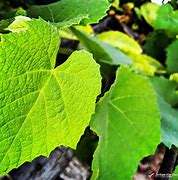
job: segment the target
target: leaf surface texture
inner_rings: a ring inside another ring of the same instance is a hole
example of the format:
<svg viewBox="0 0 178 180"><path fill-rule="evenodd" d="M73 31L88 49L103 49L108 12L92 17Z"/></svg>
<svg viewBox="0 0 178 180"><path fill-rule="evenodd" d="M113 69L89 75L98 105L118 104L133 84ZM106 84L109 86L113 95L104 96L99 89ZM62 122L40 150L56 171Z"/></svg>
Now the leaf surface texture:
<svg viewBox="0 0 178 180"><path fill-rule="evenodd" d="M100 92L100 75L98 66L93 59L91 54L85 51L77 51L72 54L65 63L58 67L54 68L59 45L59 39L57 30L55 27L40 19L41 20L32 20L27 23L27 27L25 31L21 31L17 33L11 33L7 35L1 35L0 54L0 147L0 174L6 173L11 169L20 165L25 161L29 161L40 155L48 155L56 146L63 145L75 148L78 141L83 133L85 128L89 123L91 114L94 113L96 97Z"/></svg>

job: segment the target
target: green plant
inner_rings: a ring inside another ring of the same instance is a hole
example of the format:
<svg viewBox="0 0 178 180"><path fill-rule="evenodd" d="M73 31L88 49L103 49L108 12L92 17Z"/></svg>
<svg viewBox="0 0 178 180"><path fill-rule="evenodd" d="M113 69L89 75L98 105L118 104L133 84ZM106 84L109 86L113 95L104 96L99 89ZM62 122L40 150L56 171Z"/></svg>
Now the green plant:
<svg viewBox="0 0 178 180"><path fill-rule="evenodd" d="M105 32L95 33L89 24L97 23L106 16L111 4L116 12L123 12L122 2L116 1L112 4L107 0L92 0L88 1L78 0L66 0L53 2L46 4L38 5L37 1L27 1L8 2L2 1L0 5L0 9L6 8L8 10L2 13L0 24L1 37L0 52L0 176L19 166L26 161L30 161L40 155L48 155L56 147L60 145L68 146L75 149L79 157L89 145L90 133L84 133L85 129L89 126L92 132L99 137L99 141L92 142L92 152L85 155L93 155L91 179L131 179L137 169L140 160L144 157L154 153L157 146L162 142L169 148L178 146L178 125L177 121L178 113L178 77L178 54L177 50L178 14L174 3L160 6L149 2L142 2L141 6L131 2L126 4L134 13L132 28L137 27L140 32L139 22L146 23L151 29L145 43L141 45L128 35L134 34L132 29L130 34L112 30ZM66 47L59 47L63 38L78 41L77 50ZM156 43L164 36L163 43ZM81 159L90 159L81 155ZM64 61L61 56L68 56Z"/></svg>

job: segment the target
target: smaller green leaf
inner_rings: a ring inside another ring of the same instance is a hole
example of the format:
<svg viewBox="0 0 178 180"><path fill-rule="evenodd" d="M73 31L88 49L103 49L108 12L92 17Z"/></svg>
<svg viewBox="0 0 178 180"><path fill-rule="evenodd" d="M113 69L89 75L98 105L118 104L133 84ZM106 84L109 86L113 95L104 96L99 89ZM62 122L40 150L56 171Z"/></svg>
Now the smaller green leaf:
<svg viewBox="0 0 178 180"><path fill-rule="evenodd" d="M159 96L160 96L168 103L172 106L176 105L178 102L178 95L176 93L176 89L178 88L178 84L177 83L173 81L169 81L169 80L163 77L151 77L150 79L151 81L154 86L155 90Z"/></svg>
<svg viewBox="0 0 178 180"><path fill-rule="evenodd" d="M167 57L166 61L168 72L173 73L178 72L178 49L177 51L178 45L178 39L175 41L166 49L167 53Z"/></svg>
<svg viewBox="0 0 178 180"><path fill-rule="evenodd" d="M92 129L96 132L99 137L99 143L96 151L94 155L93 166L93 179L98 179L105 180L112 179L125 180L130 179L136 170L139 162L143 157L153 153L157 145L160 141L160 116L156 96L151 84L148 79L137 74L132 70L130 68L121 66L118 71L116 81L109 91L99 102L96 107L96 111L90 123Z"/></svg>
<svg viewBox="0 0 178 180"><path fill-rule="evenodd" d="M177 119L178 115L178 110L172 107L178 104L178 95L176 94L176 90L178 86L178 84L174 82L172 82L162 77L161 78L157 77L151 77L150 80L157 94L158 98L159 107L161 115L161 121L162 137L162 141L166 146L170 147L173 145L178 146L178 123Z"/></svg>
<svg viewBox="0 0 178 180"><path fill-rule="evenodd" d="M166 103L163 99L162 97L158 97L159 107L160 107L161 119L162 138L162 142L168 147L171 148L172 145L178 146L178 123L177 119L178 115L178 111L170 106L170 104Z"/></svg>
<svg viewBox="0 0 178 180"><path fill-rule="evenodd" d="M127 56L118 49L108 44L102 42L97 39L96 37L92 36L89 35L83 32L76 29L72 28L72 30L74 33L78 38L84 47L88 48L86 49L93 53L94 57L94 58L98 63L103 62L113 65L126 64L132 64L132 62L128 56Z"/></svg>
<svg viewBox="0 0 178 180"><path fill-rule="evenodd" d="M155 20L156 22L157 14L159 7L158 5L154 3L149 2L147 3L146 3L141 6L141 13L146 21L149 25L154 26Z"/></svg>
<svg viewBox="0 0 178 180"><path fill-rule="evenodd" d="M106 15L106 11L108 10L111 5L108 1L109 0L91 0L87 1L79 0L63 0L61 1L57 1L57 2L46 5L35 6L31 6L27 11L28 15L31 17L35 17L35 18L39 17L39 16L48 21L52 22L57 26L60 28L69 27L73 25L82 24L96 23L102 18Z"/></svg>
<svg viewBox="0 0 178 180"><path fill-rule="evenodd" d="M155 58L161 62L164 62L166 58L166 52L165 50L172 40L167 34L165 31L161 30L156 30L150 33L149 34L146 39L146 41L144 45L144 50L145 54L146 54L153 57L154 58Z"/></svg>
<svg viewBox="0 0 178 180"><path fill-rule="evenodd" d="M154 24L154 27L157 29L163 29L169 32L174 34L178 34L178 10L176 10L174 11L172 6L170 4L166 4L161 6L160 7L158 11L156 20Z"/></svg>
<svg viewBox="0 0 178 180"><path fill-rule="evenodd" d="M121 32L117 31L106 31L108 32L104 32L97 35L97 38L101 41L109 44L113 46L117 47L121 50L127 53L129 52L133 53L138 54L142 53L142 49L138 43L133 39L127 35Z"/></svg>

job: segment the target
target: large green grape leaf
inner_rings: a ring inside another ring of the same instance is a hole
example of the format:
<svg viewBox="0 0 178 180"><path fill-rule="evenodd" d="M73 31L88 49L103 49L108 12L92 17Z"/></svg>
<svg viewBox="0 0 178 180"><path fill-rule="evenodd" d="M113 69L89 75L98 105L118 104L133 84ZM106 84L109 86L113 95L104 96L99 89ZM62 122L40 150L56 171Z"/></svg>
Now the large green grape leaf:
<svg viewBox="0 0 178 180"><path fill-rule="evenodd" d="M178 114L178 110L173 107L177 105L178 105L178 96L176 93L176 89L178 88L178 84L176 82L170 81L169 80L162 77L151 77L150 80L157 93L158 97L159 107L161 115L161 120L162 138L162 142L167 146L171 148L172 145L178 146L178 118L177 120Z"/></svg>
<svg viewBox="0 0 178 180"><path fill-rule="evenodd" d="M178 34L178 10L176 10L174 11L172 6L170 4L166 4L161 6L160 6L158 11L157 12L157 17L154 23L154 27L157 29L163 29L169 32L174 34Z"/></svg>
<svg viewBox="0 0 178 180"><path fill-rule="evenodd" d="M178 50L177 52L178 44L178 40L175 41L169 46L168 47L166 50L167 52L167 56L166 60L167 68L170 73L178 72Z"/></svg>
<svg viewBox="0 0 178 180"><path fill-rule="evenodd" d="M50 21L54 23L59 27L61 28L65 27L69 27L69 26L81 23L82 24L96 23L97 22L106 15L106 12L109 8L111 4L110 4L108 0L91 0L87 1L81 0L59 0L58 2L52 3L48 5L32 6L27 11L29 16L32 17L39 17L39 16L46 20Z"/></svg>
<svg viewBox="0 0 178 180"><path fill-rule="evenodd" d="M127 56L121 51L115 47L112 46L106 43L102 42L95 37L91 36L86 33L82 31L80 31L76 29L72 28L72 30L77 37L85 48L93 54L95 59L98 63L105 62L112 65L127 64L132 64L132 63L131 59Z"/></svg>
<svg viewBox="0 0 178 180"><path fill-rule="evenodd" d="M114 84L106 95L101 99L97 105L95 114L92 119L90 126L99 136L99 142L98 147L94 155L93 166L93 178L105 180L112 179L130 179L136 170L139 162L143 157L154 152L157 145L160 141L160 115L159 113L156 95L148 79L137 74L127 67L122 67L122 65L117 74L117 78Z"/></svg>
<svg viewBox="0 0 178 180"><path fill-rule="evenodd" d="M94 111L95 107L96 96L100 93L100 80L99 68L93 59L91 54L85 51L77 51L72 54L64 64L54 69L55 61L59 46L59 39L57 29L43 20L32 20L27 22L27 28L18 32L1 35L0 56L0 148L0 174L6 173L13 168L18 166L25 161L30 161L35 157L41 155L48 155L52 149L61 144L75 148L77 143L89 122L91 115Z"/></svg>

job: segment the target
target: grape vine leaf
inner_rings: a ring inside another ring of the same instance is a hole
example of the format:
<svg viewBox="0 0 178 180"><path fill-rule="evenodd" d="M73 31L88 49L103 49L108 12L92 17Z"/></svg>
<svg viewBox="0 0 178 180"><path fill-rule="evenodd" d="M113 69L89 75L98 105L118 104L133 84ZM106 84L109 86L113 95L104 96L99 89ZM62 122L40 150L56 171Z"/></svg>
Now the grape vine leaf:
<svg viewBox="0 0 178 180"><path fill-rule="evenodd" d="M133 67L143 74L145 74L149 76L153 76L156 72L162 71L164 68L160 62L150 56L146 55L147 54L142 54L128 53L128 57L129 55L130 59L132 59L134 63L133 62Z"/></svg>
<svg viewBox="0 0 178 180"><path fill-rule="evenodd" d="M48 21L55 23L59 28L69 27L73 25L80 24L87 24L96 23L102 18L106 15L106 11L108 10L111 5L108 0L91 0L87 1L79 0L64 0L60 1L57 1L57 2L46 5L34 6L32 6L27 10L28 16L33 17L39 17L39 16Z"/></svg>
<svg viewBox="0 0 178 180"><path fill-rule="evenodd" d="M151 77L150 79L157 94L159 94L162 98L163 96L164 100L172 106L175 106L178 102L178 96L176 92L177 87L178 89L178 85L177 83L173 81L169 81L169 80L163 77Z"/></svg>
<svg viewBox="0 0 178 180"><path fill-rule="evenodd" d="M110 31L112 30L104 32L103 32L97 35L97 38L101 41L109 44L113 46L117 47L121 50L127 53L129 52L133 53L138 54L142 53L142 49L138 43L132 38L128 36L128 35L118 31Z"/></svg>
<svg viewBox="0 0 178 180"><path fill-rule="evenodd" d="M170 4L167 4L160 6L157 12L157 17L154 23L154 28L157 29L162 29L174 34L178 34L178 23L177 18L178 20L178 10L176 10L174 11L172 6Z"/></svg>
<svg viewBox="0 0 178 180"><path fill-rule="evenodd" d="M63 145L75 148L79 140L90 120L91 114L94 113L96 97L100 92L101 84L100 86L101 77L100 79L99 67L95 62L91 54L85 51L77 51L72 54L64 64L54 69L55 65L55 61L59 46L59 40L57 28L41 19L27 21L27 27L25 31L13 32L9 34L1 34L0 57L0 148L0 175L7 173L11 169L20 165L26 161L30 161L34 158L40 155L48 155L56 146Z"/></svg>
<svg viewBox="0 0 178 180"><path fill-rule="evenodd" d="M78 29L71 28L73 32L77 37L85 48L93 54L95 59L98 63L103 62L113 65L126 64L132 64L132 60L130 58L117 48L110 45L106 43L102 42L95 37L91 36L86 33L82 31L76 30Z"/></svg>
<svg viewBox="0 0 178 180"><path fill-rule="evenodd" d="M177 133L178 129L178 124L177 120L178 114L178 110L173 107L178 105L178 96L176 93L176 89L178 88L178 84L176 82L170 81L169 80L162 77L151 77L150 80L157 94L158 98L159 107L161 115L161 120L162 138L162 142L167 146L171 148L172 145L178 146L178 137Z"/></svg>
<svg viewBox="0 0 178 180"><path fill-rule="evenodd" d="M177 133L178 129L178 121L177 123L178 111L176 109L172 108L170 104L169 104L160 96L158 96L158 100L160 109L161 117L161 123L162 137L162 141L167 147L171 148L172 145L178 146L178 137Z"/></svg>
<svg viewBox="0 0 178 180"><path fill-rule="evenodd" d="M168 71L168 72L173 73L174 73L178 72L178 53L177 49L178 45L178 40L175 40L171 45L170 44L166 50L167 54L166 62Z"/></svg>
<svg viewBox="0 0 178 180"><path fill-rule="evenodd" d="M149 55L163 63L166 58L166 52L165 50L172 40L167 34L164 30L156 30L150 33L149 34L146 39L144 46L144 52L148 55Z"/></svg>
<svg viewBox="0 0 178 180"><path fill-rule="evenodd" d="M148 2L149 3L144 3L141 7L141 13L146 21L150 26L154 26L154 24L157 18L157 14L159 9L159 6L158 5L154 3Z"/></svg>
<svg viewBox="0 0 178 180"><path fill-rule="evenodd" d="M121 66L118 71L116 81L109 91L99 102L96 107L96 111L90 123L92 130L98 134L99 138L99 143L96 151L94 155L93 166L93 178L105 180L110 179L130 179L136 170L139 162L143 157L153 153L157 145L160 141L160 115L159 113L156 95L148 79L137 74L128 67Z"/></svg>

